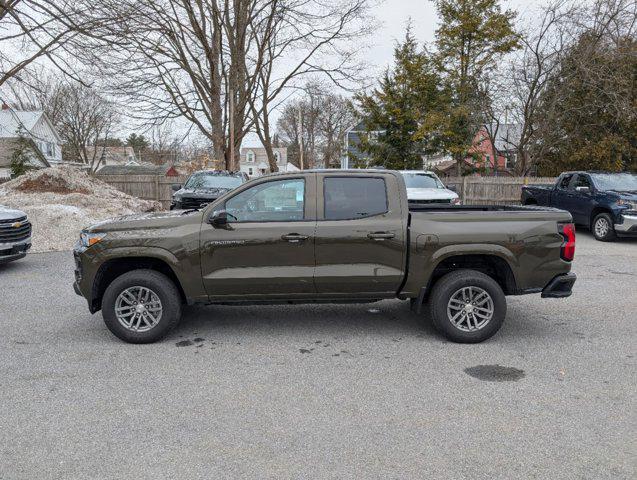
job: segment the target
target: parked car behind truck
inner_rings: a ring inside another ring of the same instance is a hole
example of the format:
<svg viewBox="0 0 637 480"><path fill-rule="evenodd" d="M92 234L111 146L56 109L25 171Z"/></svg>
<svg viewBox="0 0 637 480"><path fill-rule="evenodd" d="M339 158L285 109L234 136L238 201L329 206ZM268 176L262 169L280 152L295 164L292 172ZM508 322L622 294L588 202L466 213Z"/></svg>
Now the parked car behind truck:
<svg viewBox="0 0 637 480"><path fill-rule="evenodd" d="M439 178L434 172L414 170L399 171L404 176L409 203L416 204L449 204L456 205L461 203L458 194L445 186Z"/></svg>
<svg viewBox="0 0 637 480"><path fill-rule="evenodd" d="M179 322L183 304L310 303L372 302L389 298L409 299L416 313L426 309L435 327L454 342L480 342L498 332L506 315L506 295L537 293L552 298L569 296L576 276L570 272L576 240L570 214L561 210L508 206L409 205L403 176L399 172L362 170L356 171L327 170L268 175L248 182L199 211L177 211L131 216L85 229L75 250L75 291L86 298L90 312L102 310L105 323L114 334L127 342L144 343L159 340Z"/></svg>
<svg viewBox="0 0 637 480"><path fill-rule="evenodd" d="M560 174L554 186L522 186L521 203L525 205L534 205L556 207L570 212L575 223L590 229L597 240L604 241L614 240L618 236L637 236L637 175L628 173L582 172L567 172Z"/></svg>
<svg viewBox="0 0 637 480"><path fill-rule="evenodd" d="M174 191L171 204L169 209L197 209L210 203L248 180L247 174L240 172L232 172L217 170L203 170L194 173L189 177L184 186L177 184L172 187Z"/></svg>

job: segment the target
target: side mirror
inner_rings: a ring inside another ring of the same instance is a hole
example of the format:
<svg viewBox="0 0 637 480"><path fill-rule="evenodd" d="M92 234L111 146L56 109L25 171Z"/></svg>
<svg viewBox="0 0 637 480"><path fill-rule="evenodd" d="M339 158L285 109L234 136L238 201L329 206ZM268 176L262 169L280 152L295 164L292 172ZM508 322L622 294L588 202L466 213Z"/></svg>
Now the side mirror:
<svg viewBox="0 0 637 480"><path fill-rule="evenodd" d="M225 228L228 223L228 213L224 210L213 211L209 221L214 228Z"/></svg>
<svg viewBox="0 0 637 480"><path fill-rule="evenodd" d="M182 185L180 184L173 184L171 188L175 192L181 189L182 187Z"/></svg>
<svg viewBox="0 0 637 480"><path fill-rule="evenodd" d="M584 193L587 194L591 192L591 191L590 187L584 186L578 186L577 188L576 186L576 191L580 193Z"/></svg>

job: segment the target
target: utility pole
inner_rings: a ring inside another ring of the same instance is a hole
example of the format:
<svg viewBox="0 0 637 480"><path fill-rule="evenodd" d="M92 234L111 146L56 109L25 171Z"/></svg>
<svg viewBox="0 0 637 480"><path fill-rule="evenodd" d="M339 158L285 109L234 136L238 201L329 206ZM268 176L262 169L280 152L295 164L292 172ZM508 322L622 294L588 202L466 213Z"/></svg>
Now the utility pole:
<svg viewBox="0 0 637 480"><path fill-rule="evenodd" d="M234 153L235 143L234 136L235 138L234 125L234 91L231 87L230 92L229 108L230 122L229 129L230 127L230 145L229 168L230 172L235 170L235 162Z"/></svg>

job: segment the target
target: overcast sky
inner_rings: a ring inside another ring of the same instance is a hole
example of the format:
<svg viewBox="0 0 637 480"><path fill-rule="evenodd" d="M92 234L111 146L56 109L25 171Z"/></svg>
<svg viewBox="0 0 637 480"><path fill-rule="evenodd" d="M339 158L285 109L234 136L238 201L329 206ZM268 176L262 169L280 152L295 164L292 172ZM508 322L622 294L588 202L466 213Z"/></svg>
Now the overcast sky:
<svg viewBox="0 0 637 480"><path fill-rule="evenodd" d="M422 43L434 41L434 34L437 24L437 17L434 5L431 0L386 0L374 8L374 15L380 23L380 28L369 41L370 47L363 51L363 59L378 75L393 61L393 50L397 42L404 38L406 25L411 17L414 36ZM544 3L542 0L503 0L503 8L508 8L518 11L523 20L527 19L537 7ZM243 142L243 147L258 147L260 143L255 135L248 135Z"/></svg>

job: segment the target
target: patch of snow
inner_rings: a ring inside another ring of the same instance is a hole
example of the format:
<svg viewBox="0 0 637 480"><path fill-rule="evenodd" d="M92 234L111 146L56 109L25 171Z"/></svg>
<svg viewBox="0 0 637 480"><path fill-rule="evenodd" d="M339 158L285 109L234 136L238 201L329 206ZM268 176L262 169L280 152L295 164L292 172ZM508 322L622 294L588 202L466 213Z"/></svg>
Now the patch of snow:
<svg viewBox="0 0 637 480"><path fill-rule="evenodd" d="M157 202L143 200L128 195L74 167L64 165L30 172L16 179L0 185L0 201L9 207L24 211L33 225L32 252L40 252L72 249L82 229L98 222L125 215L161 210L161 205Z"/></svg>

